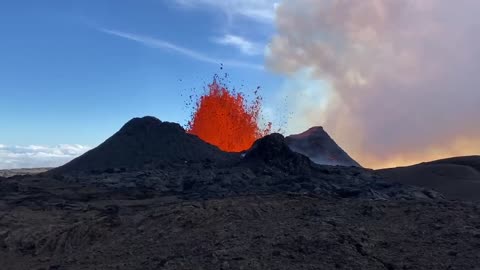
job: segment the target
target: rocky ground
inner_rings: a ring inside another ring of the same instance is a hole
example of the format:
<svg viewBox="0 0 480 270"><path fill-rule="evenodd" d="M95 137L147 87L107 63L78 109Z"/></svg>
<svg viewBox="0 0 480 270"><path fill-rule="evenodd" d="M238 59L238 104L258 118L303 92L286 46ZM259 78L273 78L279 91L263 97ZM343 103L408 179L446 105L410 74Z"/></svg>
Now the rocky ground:
<svg viewBox="0 0 480 270"><path fill-rule="evenodd" d="M232 167L220 167L206 163L194 163L144 171L109 170L95 174L68 176L20 176L0 180L0 263L8 269L267 269L476 269L480 260L480 205L472 203L445 200L438 193L420 188L396 185L380 182L374 172L356 168L317 166L304 175L291 174L269 166L253 167L242 164Z"/></svg>

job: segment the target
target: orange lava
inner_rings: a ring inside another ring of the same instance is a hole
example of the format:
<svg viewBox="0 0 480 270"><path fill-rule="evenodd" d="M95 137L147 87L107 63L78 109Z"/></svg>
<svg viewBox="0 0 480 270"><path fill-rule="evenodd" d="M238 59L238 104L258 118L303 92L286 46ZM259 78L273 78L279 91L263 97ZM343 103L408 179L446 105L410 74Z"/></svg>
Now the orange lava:
<svg viewBox="0 0 480 270"><path fill-rule="evenodd" d="M259 127L258 119L261 108L261 99L255 90L256 98L252 104L248 104L243 94L229 91L226 87L221 85L215 80L210 84L208 93L200 97L196 105L195 111L192 116L192 120L188 123L187 132L196 135L203 140L220 148L221 150L229 152L240 152L249 149L256 140L270 133L271 127L271 122L263 129Z"/></svg>

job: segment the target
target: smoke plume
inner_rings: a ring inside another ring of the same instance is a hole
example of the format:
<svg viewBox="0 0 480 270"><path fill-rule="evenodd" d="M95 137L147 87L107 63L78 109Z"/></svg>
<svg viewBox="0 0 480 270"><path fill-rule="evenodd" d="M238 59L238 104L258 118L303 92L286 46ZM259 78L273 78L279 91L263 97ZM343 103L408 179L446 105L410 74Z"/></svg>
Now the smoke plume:
<svg viewBox="0 0 480 270"><path fill-rule="evenodd" d="M308 112L301 120L304 126L323 125L346 150L363 165L374 168L409 164L454 155L480 154L480 18L480 0L403 0L399 1L377 0L285 0L277 9L276 24L278 32L271 41L267 58L268 66L278 72L292 76L307 70L311 81L320 80L330 86L331 93L323 96L329 99L317 109L307 97L303 99L294 93L303 89L289 88L290 94L296 98L294 110L304 103ZM325 91L324 87L316 89L321 93Z"/></svg>

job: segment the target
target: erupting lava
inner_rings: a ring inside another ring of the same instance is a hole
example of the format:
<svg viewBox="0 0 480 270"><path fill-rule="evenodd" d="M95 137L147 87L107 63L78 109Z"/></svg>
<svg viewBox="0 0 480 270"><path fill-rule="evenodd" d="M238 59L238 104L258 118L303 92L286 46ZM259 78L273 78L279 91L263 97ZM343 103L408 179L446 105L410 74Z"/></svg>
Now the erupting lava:
<svg viewBox="0 0 480 270"><path fill-rule="evenodd" d="M208 93L200 97L197 103L191 120L188 124L187 131L192 134L196 135L203 140L220 148L221 150L231 152L240 152L246 150L251 147L254 141L270 133L271 129L271 122L264 128L260 128L258 123L261 106L261 97L258 96L255 90L256 97L253 103L249 105L243 94L230 91L214 79L213 83L209 85L209 89Z"/></svg>

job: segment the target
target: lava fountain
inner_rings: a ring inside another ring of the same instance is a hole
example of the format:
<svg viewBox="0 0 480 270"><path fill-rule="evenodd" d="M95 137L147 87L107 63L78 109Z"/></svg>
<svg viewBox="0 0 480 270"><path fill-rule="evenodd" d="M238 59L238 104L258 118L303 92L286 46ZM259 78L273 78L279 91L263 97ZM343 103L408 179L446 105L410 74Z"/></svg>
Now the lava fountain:
<svg viewBox="0 0 480 270"><path fill-rule="evenodd" d="M258 89L255 93L255 99L249 103L246 99L244 94L231 91L226 87L220 83L215 79L208 87L207 93L199 97L194 108L191 121L188 122L187 132L197 136L203 140L220 148L221 150L229 152L240 152L249 149L256 140L270 133L271 129L271 123L267 123L265 127L260 127L259 121L259 117L261 110L261 98L258 94Z"/></svg>

